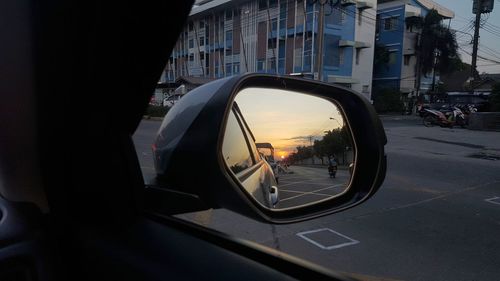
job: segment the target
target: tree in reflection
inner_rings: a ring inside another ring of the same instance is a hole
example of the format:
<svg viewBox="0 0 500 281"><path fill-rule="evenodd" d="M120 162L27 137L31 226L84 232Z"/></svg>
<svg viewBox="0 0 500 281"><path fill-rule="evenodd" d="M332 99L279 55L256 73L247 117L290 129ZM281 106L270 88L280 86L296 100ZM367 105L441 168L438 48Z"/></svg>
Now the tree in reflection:
<svg viewBox="0 0 500 281"><path fill-rule="evenodd" d="M325 131L325 134L319 140L315 140L313 146L300 146L296 147L296 152L291 154L288 159L292 163L296 163L313 157L313 155L317 157L321 160L321 164L325 164L324 159L331 155L336 155L341 157L343 162L345 162L345 155L346 151L352 148L352 140L351 135L346 126L328 131Z"/></svg>

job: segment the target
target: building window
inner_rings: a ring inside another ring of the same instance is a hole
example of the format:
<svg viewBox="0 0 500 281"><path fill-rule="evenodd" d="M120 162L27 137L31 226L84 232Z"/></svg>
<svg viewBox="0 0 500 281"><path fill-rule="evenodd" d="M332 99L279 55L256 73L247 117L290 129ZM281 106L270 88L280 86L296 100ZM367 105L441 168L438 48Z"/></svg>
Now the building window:
<svg viewBox="0 0 500 281"><path fill-rule="evenodd" d="M390 52L389 57L389 64L396 64L397 60L397 53L395 52Z"/></svg>
<svg viewBox="0 0 500 281"><path fill-rule="evenodd" d="M257 71L264 71L265 69L265 59L261 59L257 60Z"/></svg>
<svg viewBox="0 0 500 281"><path fill-rule="evenodd" d="M271 29L273 32L277 31L278 27L278 25L277 18L273 18L272 20L271 18Z"/></svg>
<svg viewBox="0 0 500 281"><path fill-rule="evenodd" d="M258 4L259 10L263 10L267 9L267 0L259 0Z"/></svg>
<svg viewBox="0 0 500 281"><path fill-rule="evenodd" d="M273 58L269 58L268 61L268 65L267 69L272 73L275 73L276 71L276 60L273 56Z"/></svg>
<svg viewBox="0 0 500 281"><path fill-rule="evenodd" d="M360 58L360 54L361 50L360 49L356 49L355 52L355 64L358 65L359 65Z"/></svg>
<svg viewBox="0 0 500 281"><path fill-rule="evenodd" d="M414 25L412 24L406 24L406 30L409 32L414 32Z"/></svg>
<svg viewBox="0 0 500 281"><path fill-rule="evenodd" d="M341 37L339 36L329 34L325 34L325 46L324 50L325 50L323 59L324 63L325 66L332 67L339 67L339 56L340 52L339 43Z"/></svg>
<svg viewBox="0 0 500 281"><path fill-rule="evenodd" d="M301 1L297 1L296 21L296 25L302 25L304 24L304 20L305 16L303 2Z"/></svg>
<svg viewBox="0 0 500 281"><path fill-rule="evenodd" d="M189 48L193 48L194 47L194 43L193 39L189 39Z"/></svg>
<svg viewBox="0 0 500 281"><path fill-rule="evenodd" d="M363 85L362 88L362 93L369 93L369 85Z"/></svg>
<svg viewBox="0 0 500 281"><path fill-rule="evenodd" d="M226 46L230 45L232 48L233 35L232 37L233 33L232 30L227 30L225 34Z"/></svg>
<svg viewBox="0 0 500 281"><path fill-rule="evenodd" d="M271 50L276 48L276 39L268 39L268 50Z"/></svg>
<svg viewBox="0 0 500 281"><path fill-rule="evenodd" d="M410 64L411 56L412 55L404 55L404 65L407 66Z"/></svg>
<svg viewBox="0 0 500 281"><path fill-rule="evenodd" d="M232 65L231 63L227 63L225 66L225 72L226 76L228 76L232 75Z"/></svg>
<svg viewBox="0 0 500 281"><path fill-rule="evenodd" d="M362 21L363 15L362 16L363 11L361 10L359 10L358 15L358 25L362 25Z"/></svg>
<svg viewBox="0 0 500 281"><path fill-rule="evenodd" d="M226 54L226 56L228 51L230 52L232 48L233 42L233 32L232 30L228 30L227 32L226 30L225 36Z"/></svg>
<svg viewBox="0 0 500 281"><path fill-rule="evenodd" d="M286 19L287 15L287 2L285 1L281 1L280 4L280 18L285 19Z"/></svg>
<svg viewBox="0 0 500 281"><path fill-rule="evenodd" d="M193 22L189 22L189 26L188 24L189 28L189 31L193 31Z"/></svg>
<svg viewBox="0 0 500 281"><path fill-rule="evenodd" d="M384 29L385 31L389 31L396 30L398 27L398 18L396 17L392 17L388 18L385 18L384 21Z"/></svg>
<svg viewBox="0 0 500 281"><path fill-rule="evenodd" d="M344 25L346 21L347 17L347 13L344 7L343 7L341 8L340 9L340 21L341 25Z"/></svg>
<svg viewBox="0 0 500 281"><path fill-rule="evenodd" d="M239 74L240 72L240 64L241 63L237 62L233 64L233 74Z"/></svg>
<svg viewBox="0 0 500 281"><path fill-rule="evenodd" d="M305 40L304 49L304 53L303 70L306 71L310 71L312 65L311 64L312 43L312 39L309 38Z"/></svg>
<svg viewBox="0 0 500 281"><path fill-rule="evenodd" d="M189 57L189 61L192 62L194 61L194 54L190 54Z"/></svg>
<svg viewBox="0 0 500 281"><path fill-rule="evenodd" d="M205 23L202 19L200 22L199 20L199 28L201 29L205 28Z"/></svg>
<svg viewBox="0 0 500 281"><path fill-rule="evenodd" d="M227 9L225 12L225 16L226 20L231 20L232 18L232 9Z"/></svg>
<svg viewBox="0 0 500 281"><path fill-rule="evenodd" d="M204 37L199 37L199 42L200 46L204 46L205 41Z"/></svg>
<svg viewBox="0 0 500 281"><path fill-rule="evenodd" d="M278 1L276 0L269 0L269 8L273 8L277 7Z"/></svg>
<svg viewBox="0 0 500 281"><path fill-rule="evenodd" d="M302 68L302 48L296 48L294 51L294 68Z"/></svg>
<svg viewBox="0 0 500 281"><path fill-rule="evenodd" d="M344 48L339 48L339 64L340 66L344 65Z"/></svg>

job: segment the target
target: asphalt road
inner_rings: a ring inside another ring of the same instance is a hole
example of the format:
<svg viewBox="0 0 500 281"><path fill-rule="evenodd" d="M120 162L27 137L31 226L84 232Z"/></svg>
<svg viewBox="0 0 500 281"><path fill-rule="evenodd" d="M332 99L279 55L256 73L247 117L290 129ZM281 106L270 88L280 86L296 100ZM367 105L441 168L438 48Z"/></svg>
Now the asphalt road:
<svg viewBox="0 0 500 281"><path fill-rule="evenodd" d="M278 186L280 202L276 205L277 209L282 208L294 207L326 199L331 197L344 191L349 182L350 178L349 174L347 170L338 170L335 178L330 178L327 167L312 167L290 166L287 174L279 174L279 182Z"/></svg>
<svg viewBox="0 0 500 281"><path fill-rule="evenodd" d="M500 161L494 161L500 154L500 133L490 132L478 132L460 129L424 128L418 120L407 120L396 117L383 119L389 141L387 145L388 165L386 180L378 193L365 203L344 212L300 223L285 225L273 225L261 223L225 210L213 210L181 215L182 218L289 253L334 270L350 274L370 280L500 280ZM134 137L140 161L146 178L153 176L150 148L152 138L160 122L144 121Z"/></svg>

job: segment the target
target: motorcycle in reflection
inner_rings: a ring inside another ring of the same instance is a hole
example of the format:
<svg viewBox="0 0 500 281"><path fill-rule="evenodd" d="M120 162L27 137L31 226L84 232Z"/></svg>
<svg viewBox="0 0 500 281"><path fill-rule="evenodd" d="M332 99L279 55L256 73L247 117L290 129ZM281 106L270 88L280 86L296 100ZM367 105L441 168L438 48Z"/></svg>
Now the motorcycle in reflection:
<svg viewBox="0 0 500 281"><path fill-rule="evenodd" d="M328 160L328 171L331 179L336 177L336 173L338 168L338 165L335 156L330 156Z"/></svg>

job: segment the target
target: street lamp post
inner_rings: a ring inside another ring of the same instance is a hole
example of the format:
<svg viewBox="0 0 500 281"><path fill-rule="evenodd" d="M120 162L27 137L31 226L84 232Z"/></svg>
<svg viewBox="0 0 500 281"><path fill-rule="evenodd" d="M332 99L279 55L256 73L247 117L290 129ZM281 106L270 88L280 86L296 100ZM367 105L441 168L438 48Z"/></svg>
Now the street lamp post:
<svg viewBox="0 0 500 281"><path fill-rule="evenodd" d="M339 126L339 128L340 128L344 127L342 125L336 118L331 117L328 119L336 121Z"/></svg>

